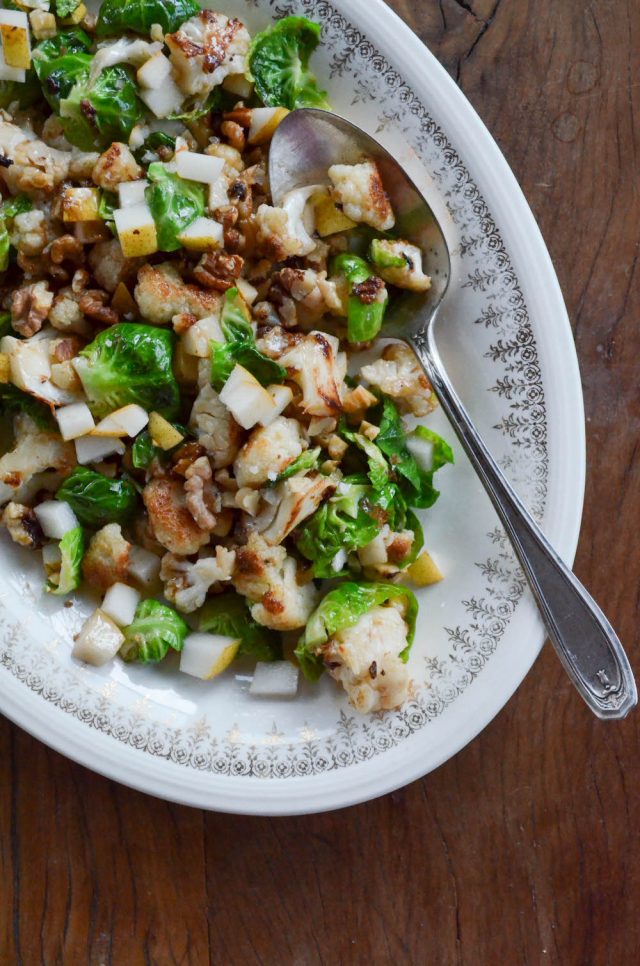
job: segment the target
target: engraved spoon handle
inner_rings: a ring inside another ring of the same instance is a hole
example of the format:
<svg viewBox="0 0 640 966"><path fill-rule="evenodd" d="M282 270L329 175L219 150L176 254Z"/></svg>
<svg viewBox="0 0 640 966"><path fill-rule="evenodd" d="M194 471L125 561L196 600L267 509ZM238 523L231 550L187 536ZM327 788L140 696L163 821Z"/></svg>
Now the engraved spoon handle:
<svg viewBox="0 0 640 966"><path fill-rule="evenodd" d="M622 719L637 704L637 691L629 661L615 632L600 608L568 567L562 562L498 467L474 426L445 372L431 334L430 325L427 330L413 334L408 339L427 375L439 400L471 462L480 477L512 543L538 605L551 640L574 685L592 711L600 718Z"/></svg>

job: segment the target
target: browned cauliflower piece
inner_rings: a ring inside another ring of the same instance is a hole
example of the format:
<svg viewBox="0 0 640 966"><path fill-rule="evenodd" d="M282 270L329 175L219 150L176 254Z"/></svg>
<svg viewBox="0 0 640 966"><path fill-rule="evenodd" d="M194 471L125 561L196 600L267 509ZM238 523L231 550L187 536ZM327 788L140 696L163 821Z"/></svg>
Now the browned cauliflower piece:
<svg viewBox="0 0 640 966"><path fill-rule="evenodd" d="M136 161L128 146L119 142L113 142L109 148L99 157L93 168L92 177L95 184L108 191L115 192L119 183L137 180L143 176L143 170Z"/></svg>
<svg viewBox="0 0 640 966"><path fill-rule="evenodd" d="M170 553L164 555L159 573L164 585L164 596L179 610L185 613L191 613L201 607L209 591L214 585L232 580L236 556L235 551L217 545L215 554L207 555L206 551L193 563L186 558Z"/></svg>
<svg viewBox="0 0 640 966"><path fill-rule="evenodd" d="M38 520L32 508L15 502L9 502L2 513L2 522L6 527L12 540L20 546L37 549L44 544L45 538Z"/></svg>
<svg viewBox="0 0 640 966"><path fill-rule="evenodd" d="M210 533L200 528L189 511L185 491L180 481L166 477L160 477L150 481L143 490L143 499L148 512L151 527L156 538L161 545L173 553L181 555L189 555L195 553L210 541Z"/></svg>
<svg viewBox="0 0 640 966"><path fill-rule="evenodd" d="M131 544L123 537L120 524L112 523L102 528L92 537L82 563L82 573L88 585L104 593L116 582L127 582Z"/></svg>
<svg viewBox="0 0 640 966"><path fill-rule="evenodd" d="M411 349L403 344L395 343L386 346L380 359L373 363L362 367L361 377L396 402L400 411L418 416L425 416L436 408L437 402L431 386Z"/></svg>
<svg viewBox="0 0 640 966"><path fill-rule="evenodd" d="M23 130L16 125L5 121L0 121L0 153L13 163L0 169L0 175L12 194L25 193L37 197L40 192L50 193L68 176L72 156L71 152L57 150L49 146L35 136L32 132Z"/></svg>
<svg viewBox="0 0 640 966"><path fill-rule="evenodd" d="M65 443L58 434L39 431L29 420L21 420L16 435L17 441L13 449L0 457L0 506L16 497L19 498L20 490L30 479L46 470L56 470L67 474L76 464L75 450L72 443Z"/></svg>
<svg viewBox="0 0 640 966"><path fill-rule="evenodd" d="M402 259L403 265L384 267L379 264L375 267L378 273L385 281L398 287L418 292L427 291L431 286L431 278L424 273L422 266L422 252L418 247L404 240L378 239L377 243L378 251L389 259Z"/></svg>
<svg viewBox="0 0 640 966"><path fill-rule="evenodd" d="M54 228L44 212L38 209L34 209L15 216L10 233L10 243L18 251L28 256L35 256L41 254L46 246L55 236Z"/></svg>
<svg viewBox="0 0 640 966"><path fill-rule="evenodd" d="M415 536L411 530L393 531L385 524L373 540L358 551L358 557L365 571L366 576L371 579L390 578L399 572L410 553Z"/></svg>
<svg viewBox="0 0 640 966"><path fill-rule="evenodd" d="M246 545L237 549L233 583L237 591L253 602L250 610L253 617L260 624L279 631L294 630L304 626L318 601L318 594L312 582L299 585L296 561L287 555L283 546L270 547L258 533L252 532Z"/></svg>
<svg viewBox="0 0 640 966"><path fill-rule="evenodd" d="M213 463L214 468L218 469L231 465L239 452L245 434L224 405L220 402L218 394L208 382L200 390L192 408L189 427L194 432L199 443L207 452Z"/></svg>
<svg viewBox="0 0 640 966"><path fill-rule="evenodd" d="M408 670L399 655L407 644L407 626L399 610L392 606L378 606L363 615L356 624L338 632L321 647L319 651L332 677L342 684L352 705L361 713L397 708L408 698L410 680Z"/></svg>
<svg viewBox="0 0 640 966"><path fill-rule="evenodd" d="M338 416L342 408L341 399L344 379L347 365L345 353L339 351L339 342L336 337L317 331L313 331L289 348L279 357L279 362L287 369L289 376L302 390L302 405L305 412L312 416Z"/></svg>
<svg viewBox="0 0 640 966"><path fill-rule="evenodd" d="M185 94L203 96L220 84L228 74L244 74L247 66L246 59L251 39L249 33L240 21L209 10L203 10L197 15L184 22L178 31L165 37L174 71L175 80Z"/></svg>
<svg viewBox="0 0 640 966"><path fill-rule="evenodd" d="M268 426L254 429L234 461L234 473L239 487L249 486L258 488L269 481L273 481L288 465L300 455L307 445L300 425L297 420L279 416Z"/></svg>
<svg viewBox="0 0 640 966"><path fill-rule="evenodd" d="M306 476L297 475L279 484L277 495L280 500L274 520L267 529L262 532L263 539L270 545L280 544L292 530L313 513L324 499L334 492L337 481L319 474Z"/></svg>
<svg viewBox="0 0 640 966"><path fill-rule="evenodd" d="M162 263L156 266L146 264L140 269L134 295L142 317L148 322L159 325L170 324L174 316L183 313L189 313L199 319L218 313L221 301L220 293L200 289L196 286L184 282L175 266L170 263Z"/></svg>
<svg viewBox="0 0 640 966"><path fill-rule="evenodd" d="M89 264L99 286L109 292L114 292L119 283L134 275L142 260L138 258L125 258L119 240L114 238L95 244L89 254Z"/></svg>
<svg viewBox="0 0 640 966"><path fill-rule="evenodd" d="M365 223L380 231L385 231L394 227L395 217L388 196L384 188L376 163L370 160L352 165L348 164L332 165L328 170L328 174L333 184L332 193L335 201L341 205L346 216L359 223Z"/></svg>

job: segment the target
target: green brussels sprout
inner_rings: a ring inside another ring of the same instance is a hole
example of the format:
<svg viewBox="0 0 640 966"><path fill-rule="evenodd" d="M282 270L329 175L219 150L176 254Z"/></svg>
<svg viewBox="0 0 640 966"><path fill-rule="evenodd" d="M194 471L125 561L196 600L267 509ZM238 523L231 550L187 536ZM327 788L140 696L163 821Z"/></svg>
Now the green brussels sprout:
<svg viewBox="0 0 640 966"><path fill-rule="evenodd" d="M350 343L358 343L367 342L375 338L381 329L388 300L386 294L383 301L365 302L358 296L356 286L374 277L375 274L368 263L358 255L348 252L337 255L333 262L333 271L345 277L348 283L349 293L347 308L347 338Z"/></svg>
<svg viewBox="0 0 640 966"><path fill-rule="evenodd" d="M135 515L138 503L136 488L131 481L125 479L109 478L100 473L83 466L78 466L64 481L56 494L56 498L69 504L82 525L98 529L109 523L126 524Z"/></svg>
<svg viewBox="0 0 640 966"><path fill-rule="evenodd" d="M133 622L123 630L125 640L119 653L126 662L137 661L144 663L155 663L161 661L171 648L178 652L182 650L189 628L183 618L172 608L153 599L148 599L141 601L136 610Z"/></svg>
<svg viewBox="0 0 640 966"><path fill-rule="evenodd" d="M205 188L202 184L184 179L178 175L167 170L163 163L153 162L148 169L149 185L146 189L145 196L155 222L159 250L169 252L177 250L182 247L178 237L196 218L202 216L205 210Z"/></svg>
<svg viewBox="0 0 640 966"><path fill-rule="evenodd" d="M199 13L200 5L194 0L104 0L100 9L96 32L99 37L118 36L127 31L149 36L152 24L159 24L165 33L176 32L183 22Z"/></svg>
<svg viewBox="0 0 640 966"><path fill-rule="evenodd" d="M59 574L55 577L50 577L46 586L47 591L56 595L65 595L78 588L81 581L81 566L85 548L85 540L83 528L79 526L67 532L58 544L61 555L61 562Z"/></svg>
<svg viewBox="0 0 640 966"><path fill-rule="evenodd" d="M346 572L345 566L335 567L334 563L340 552L351 553L365 546L375 538L380 529L380 524L363 506L364 498L371 493L371 486L343 481L340 491L336 493L311 516L298 527L294 534L298 551L311 561L313 574L317 578L333 578Z"/></svg>
<svg viewBox="0 0 640 966"><path fill-rule="evenodd" d="M129 403L137 403L150 412L155 410L168 419L175 418L179 409L180 397L179 388L173 372L172 363L175 338L173 332L151 325L136 323L119 323L104 330L80 354L77 369L94 415L100 418Z"/></svg>
<svg viewBox="0 0 640 966"><path fill-rule="evenodd" d="M211 341L211 383L216 390L220 391L229 377L236 364L243 366L264 386L282 382L287 376L286 369L259 351L255 343L255 339L249 316L244 301L235 287L226 291L221 318L221 327L226 340L224 343Z"/></svg>
<svg viewBox="0 0 640 966"><path fill-rule="evenodd" d="M318 89L315 77L308 69L309 58L320 42L321 25L301 16L287 16L254 37L250 48L248 60L257 93L265 104L271 106L284 106L290 109L306 107L329 108L326 93Z"/></svg>
<svg viewBox="0 0 640 966"><path fill-rule="evenodd" d="M138 97L133 71L130 67L119 64L105 68L92 82L89 69L77 74L74 85L65 97L61 97L59 111L65 136L74 145L86 151L107 149L114 141L127 142L134 126L144 115L144 107ZM73 57L79 58L84 55L77 54Z"/></svg>

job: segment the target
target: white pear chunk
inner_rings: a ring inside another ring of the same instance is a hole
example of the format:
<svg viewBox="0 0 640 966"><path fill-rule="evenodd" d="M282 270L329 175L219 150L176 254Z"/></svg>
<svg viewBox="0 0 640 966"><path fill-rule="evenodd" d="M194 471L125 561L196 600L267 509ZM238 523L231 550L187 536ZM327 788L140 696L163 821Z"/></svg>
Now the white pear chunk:
<svg viewBox="0 0 640 966"><path fill-rule="evenodd" d="M160 89L171 75L171 62L160 50L137 69L137 80L140 87L152 90L156 90Z"/></svg>
<svg viewBox="0 0 640 966"><path fill-rule="evenodd" d="M177 236L180 244L188 250L202 252L220 248L223 244L223 228L221 224L213 219L201 216L196 218L192 223Z"/></svg>
<svg viewBox="0 0 640 966"><path fill-rule="evenodd" d="M287 108L281 107L265 107L261 108L253 108L251 112L251 121L247 140L250 145L259 145L264 144L270 140L279 124L289 112Z"/></svg>
<svg viewBox="0 0 640 966"><path fill-rule="evenodd" d="M293 399L293 392L289 386L281 385L269 385L267 390L271 396L274 403L274 407L267 417L267 421L261 420L261 424L265 426L269 425L277 416L281 415Z"/></svg>
<svg viewBox="0 0 640 966"><path fill-rule="evenodd" d="M180 671L204 680L210 679L218 675L228 667L236 655L240 645L240 641L226 636L198 632L190 634L186 637L180 659Z"/></svg>
<svg viewBox="0 0 640 966"><path fill-rule="evenodd" d="M272 662L257 662L254 675L249 691L250 694L257 697L276 698L293 698L297 695L299 676L299 670L290 661L276 661Z"/></svg>
<svg viewBox="0 0 640 966"><path fill-rule="evenodd" d="M134 437L146 426L149 420L149 414L140 406L136 404L129 404L105 416L93 429L91 435L98 437Z"/></svg>
<svg viewBox="0 0 640 966"><path fill-rule="evenodd" d="M422 438L416 434L410 432L406 439L407 448L416 461L422 469L428 472L433 468L433 456L434 448L433 444L430 440Z"/></svg>
<svg viewBox="0 0 640 966"><path fill-rule="evenodd" d="M124 642L124 636L121 631L111 618L98 608L85 623L76 638L72 652L73 657L94 666L101 666L113 659Z"/></svg>
<svg viewBox="0 0 640 966"><path fill-rule="evenodd" d="M120 206L122 209L145 203L145 190L148 185L146 178L133 181L125 182L118 184L118 191Z"/></svg>
<svg viewBox="0 0 640 966"><path fill-rule="evenodd" d="M57 421L62 438L66 441L70 441L85 435L90 432L94 428L95 424L93 417L89 408L85 402L77 402L58 408L55 412L55 417Z"/></svg>
<svg viewBox="0 0 640 966"><path fill-rule="evenodd" d="M78 527L79 523L69 504L60 500L48 500L34 507L34 511L43 532L47 538L60 540L68 532Z"/></svg>
<svg viewBox="0 0 640 966"><path fill-rule="evenodd" d="M238 290L247 304L251 305L256 301L258 294L258 290L250 283L245 279L240 277L236 281L236 286Z"/></svg>
<svg viewBox="0 0 640 966"><path fill-rule="evenodd" d="M120 627L125 627L132 623L134 618L136 609L141 598L140 592L125 583L117 582L110 587L104 597L101 607L102 612L112 619Z"/></svg>
<svg viewBox="0 0 640 966"><path fill-rule="evenodd" d="M86 435L75 440L76 457L79 464L84 465L101 460L112 455L123 455L126 448L124 443L119 439L115 437L99 437L90 435Z"/></svg>
<svg viewBox="0 0 640 966"><path fill-rule="evenodd" d="M258 381L250 372L240 365L236 365L224 385L219 396L220 400L232 414L237 422L245 429L249 429L259 422L264 425L272 420L276 407L272 396Z"/></svg>
<svg viewBox="0 0 640 966"><path fill-rule="evenodd" d="M184 96L176 84L172 77L167 77L160 88L156 89L149 89L141 88L138 92L140 98L154 115L158 118L166 118L170 115L179 113Z"/></svg>
<svg viewBox="0 0 640 966"><path fill-rule="evenodd" d="M160 569L161 562L159 557L146 549L137 545L133 545L129 551L128 572L129 576L135 580L145 588L151 587L157 579Z"/></svg>
<svg viewBox="0 0 640 966"><path fill-rule="evenodd" d="M0 35L2 43L2 50L4 63L9 68L24 70L29 69L31 65L31 53L29 23L27 14L21 11L4 9L0 11Z"/></svg>
<svg viewBox="0 0 640 966"><path fill-rule="evenodd" d="M180 151L176 156L177 173L183 178L207 184L214 184L222 173L225 163L224 159L195 152L187 151Z"/></svg>
<svg viewBox="0 0 640 966"><path fill-rule="evenodd" d="M209 191L208 206L210 211L214 212L219 208L229 204L229 198L228 191L229 183L227 177L223 175L214 182L209 185Z"/></svg>
<svg viewBox="0 0 640 966"><path fill-rule="evenodd" d="M141 257L155 253L158 249L156 227L152 214L146 201L126 207L114 210L114 218L119 240L125 257Z"/></svg>

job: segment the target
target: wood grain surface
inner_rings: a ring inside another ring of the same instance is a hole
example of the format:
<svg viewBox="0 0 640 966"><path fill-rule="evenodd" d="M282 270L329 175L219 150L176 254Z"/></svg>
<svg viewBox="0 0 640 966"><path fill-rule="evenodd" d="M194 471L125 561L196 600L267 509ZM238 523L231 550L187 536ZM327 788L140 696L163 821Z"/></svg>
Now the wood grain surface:
<svg viewBox="0 0 640 966"><path fill-rule="evenodd" d="M0 725L0 963L5 964L266 964L410 964L632 966L640 961L640 788L637 713L623 723L599 723L588 713L547 648L511 702L476 741L425 780L375 802L331 814L279 820L228 817L165 804L97 776L50 751L4 720ZM640 215L637 172L640 147L640 5L637 0L394 0L393 5L454 76L493 133L525 191L551 251L574 326L584 385L588 436L588 483L576 571L603 604L636 660L640 574L637 534L640 511L639 300L637 273Z"/></svg>

